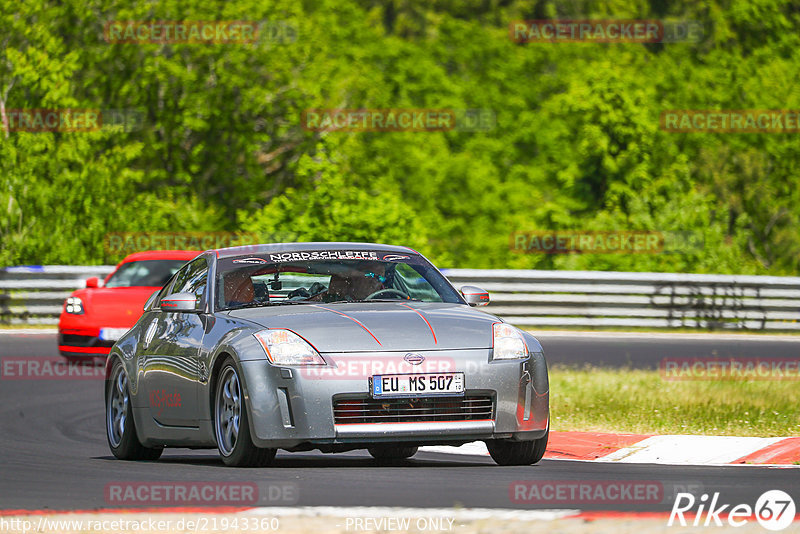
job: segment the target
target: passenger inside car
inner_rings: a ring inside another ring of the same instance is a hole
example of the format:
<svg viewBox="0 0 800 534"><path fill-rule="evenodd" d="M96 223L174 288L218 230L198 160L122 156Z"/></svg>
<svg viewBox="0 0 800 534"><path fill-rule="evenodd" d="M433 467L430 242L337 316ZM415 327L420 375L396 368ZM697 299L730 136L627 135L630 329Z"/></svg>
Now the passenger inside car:
<svg viewBox="0 0 800 534"><path fill-rule="evenodd" d="M327 290L307 299L315 301L330 302L343 300L348 301L355 301L364 299L373 293L385 287L386 278L384 265L379 262L361 264L361 269L353 269L345 273L336 273L332 275Z"/></svg>
<svg viewBox="0 0 800 534"><path fill-rule="evenodd" d="M255 289L251 278L250 273L246 268L225 273L222 298L225 307L237 306L252 303L255 297Z"/></svg>

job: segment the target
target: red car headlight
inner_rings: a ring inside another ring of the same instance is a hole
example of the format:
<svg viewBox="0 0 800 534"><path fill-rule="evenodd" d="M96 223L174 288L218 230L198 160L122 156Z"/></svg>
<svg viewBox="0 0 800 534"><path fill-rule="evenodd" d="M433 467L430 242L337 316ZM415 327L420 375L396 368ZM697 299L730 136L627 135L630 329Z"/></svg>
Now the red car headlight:
<svg viewBox="0 0 800 534"><path fill-rule="evenodd" d="M64 309L66 313L71 314L84 314L85 311L82 300L78 297L68 297L65 302Z"/></svg>

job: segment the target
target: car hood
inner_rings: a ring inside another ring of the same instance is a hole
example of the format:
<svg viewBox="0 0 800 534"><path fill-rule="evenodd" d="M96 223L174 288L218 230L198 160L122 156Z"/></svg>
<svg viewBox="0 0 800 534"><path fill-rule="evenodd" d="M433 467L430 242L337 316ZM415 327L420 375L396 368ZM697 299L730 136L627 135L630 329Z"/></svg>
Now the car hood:
<svg viewBox="0 0 800 534"><path fill-rule="evenodd" d="M242 309L228 312L230 316L250 321L267 328L287 328L302 336L321 353L368 351L444 350L492 347L492 323L500 321L496 317L463 304L409 302L397 303L373 302L374 303L304 304Z"/></svg>
<svg viewBox="0 0 800 534"><path fill-rule="evenodd" d="M90 288L74 291L71 295L81 298L85 311L84 317L88 320L96 323L101 326L120 327L132 327L143 313L143 307L149 297L160 288L136 286L136 287L104 288Z"/></svg>

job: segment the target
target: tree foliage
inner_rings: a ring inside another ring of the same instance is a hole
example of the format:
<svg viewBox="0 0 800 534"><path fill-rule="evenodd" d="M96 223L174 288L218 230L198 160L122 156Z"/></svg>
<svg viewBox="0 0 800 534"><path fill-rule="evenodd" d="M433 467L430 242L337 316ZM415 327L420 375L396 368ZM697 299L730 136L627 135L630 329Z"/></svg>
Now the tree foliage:
<svg viewBox="0 0 800 534"><path fill-rule="evenodd" d="M129 131L107 128L94 132L0 132L0 264L101 263L117 260L102 247L107 232L164 231L255 231L264 241L349 240L408 244L446 267L533 268L796 274L800 265L800 147L795 134L669 133L659 128L660 112L671 109L800 109L800 4L775 0L713 0L709 3L645 1L449 0L194 1L31 0L23 3L0 0L0 109L74 108L142 110L143 124ZM515 43L508 37L511 20L542 19L653 19L701 22L705 35L695 43ZM429 108L490 110L497 122L491 129L416 132L316 132L302 128L302 111L313 108ZM521 230L642 230L691 233L704 245L667 254L520 255L509 248L509 236ZM256 42L243 44L108 43L102 33L107 22L131 20L248 20L292 30L280 35L264 32Z"/></svg>

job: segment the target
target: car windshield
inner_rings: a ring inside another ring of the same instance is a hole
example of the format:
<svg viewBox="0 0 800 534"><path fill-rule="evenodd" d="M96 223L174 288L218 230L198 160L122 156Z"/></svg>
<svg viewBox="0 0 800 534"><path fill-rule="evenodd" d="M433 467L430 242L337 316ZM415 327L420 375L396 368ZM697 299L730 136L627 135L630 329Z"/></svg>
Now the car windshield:
<svg viewBox="0 0 800 534"><path fill-rule="evenodd" d="M217 309L297 304L396 301L413 301L462 303L460 296L440 273L419 255L369 251L305 251L225 258L218 261L216 283Z"/></svg>
<svg viewBox="0 0 800 534"><path fill-rule="evenodd" d="M183 260L163 259L165 260L150 260L134 261L122 264L112 275L105 284L106 288L143 286L150 287L162 287L179 268L187 262Z"/></svg>

